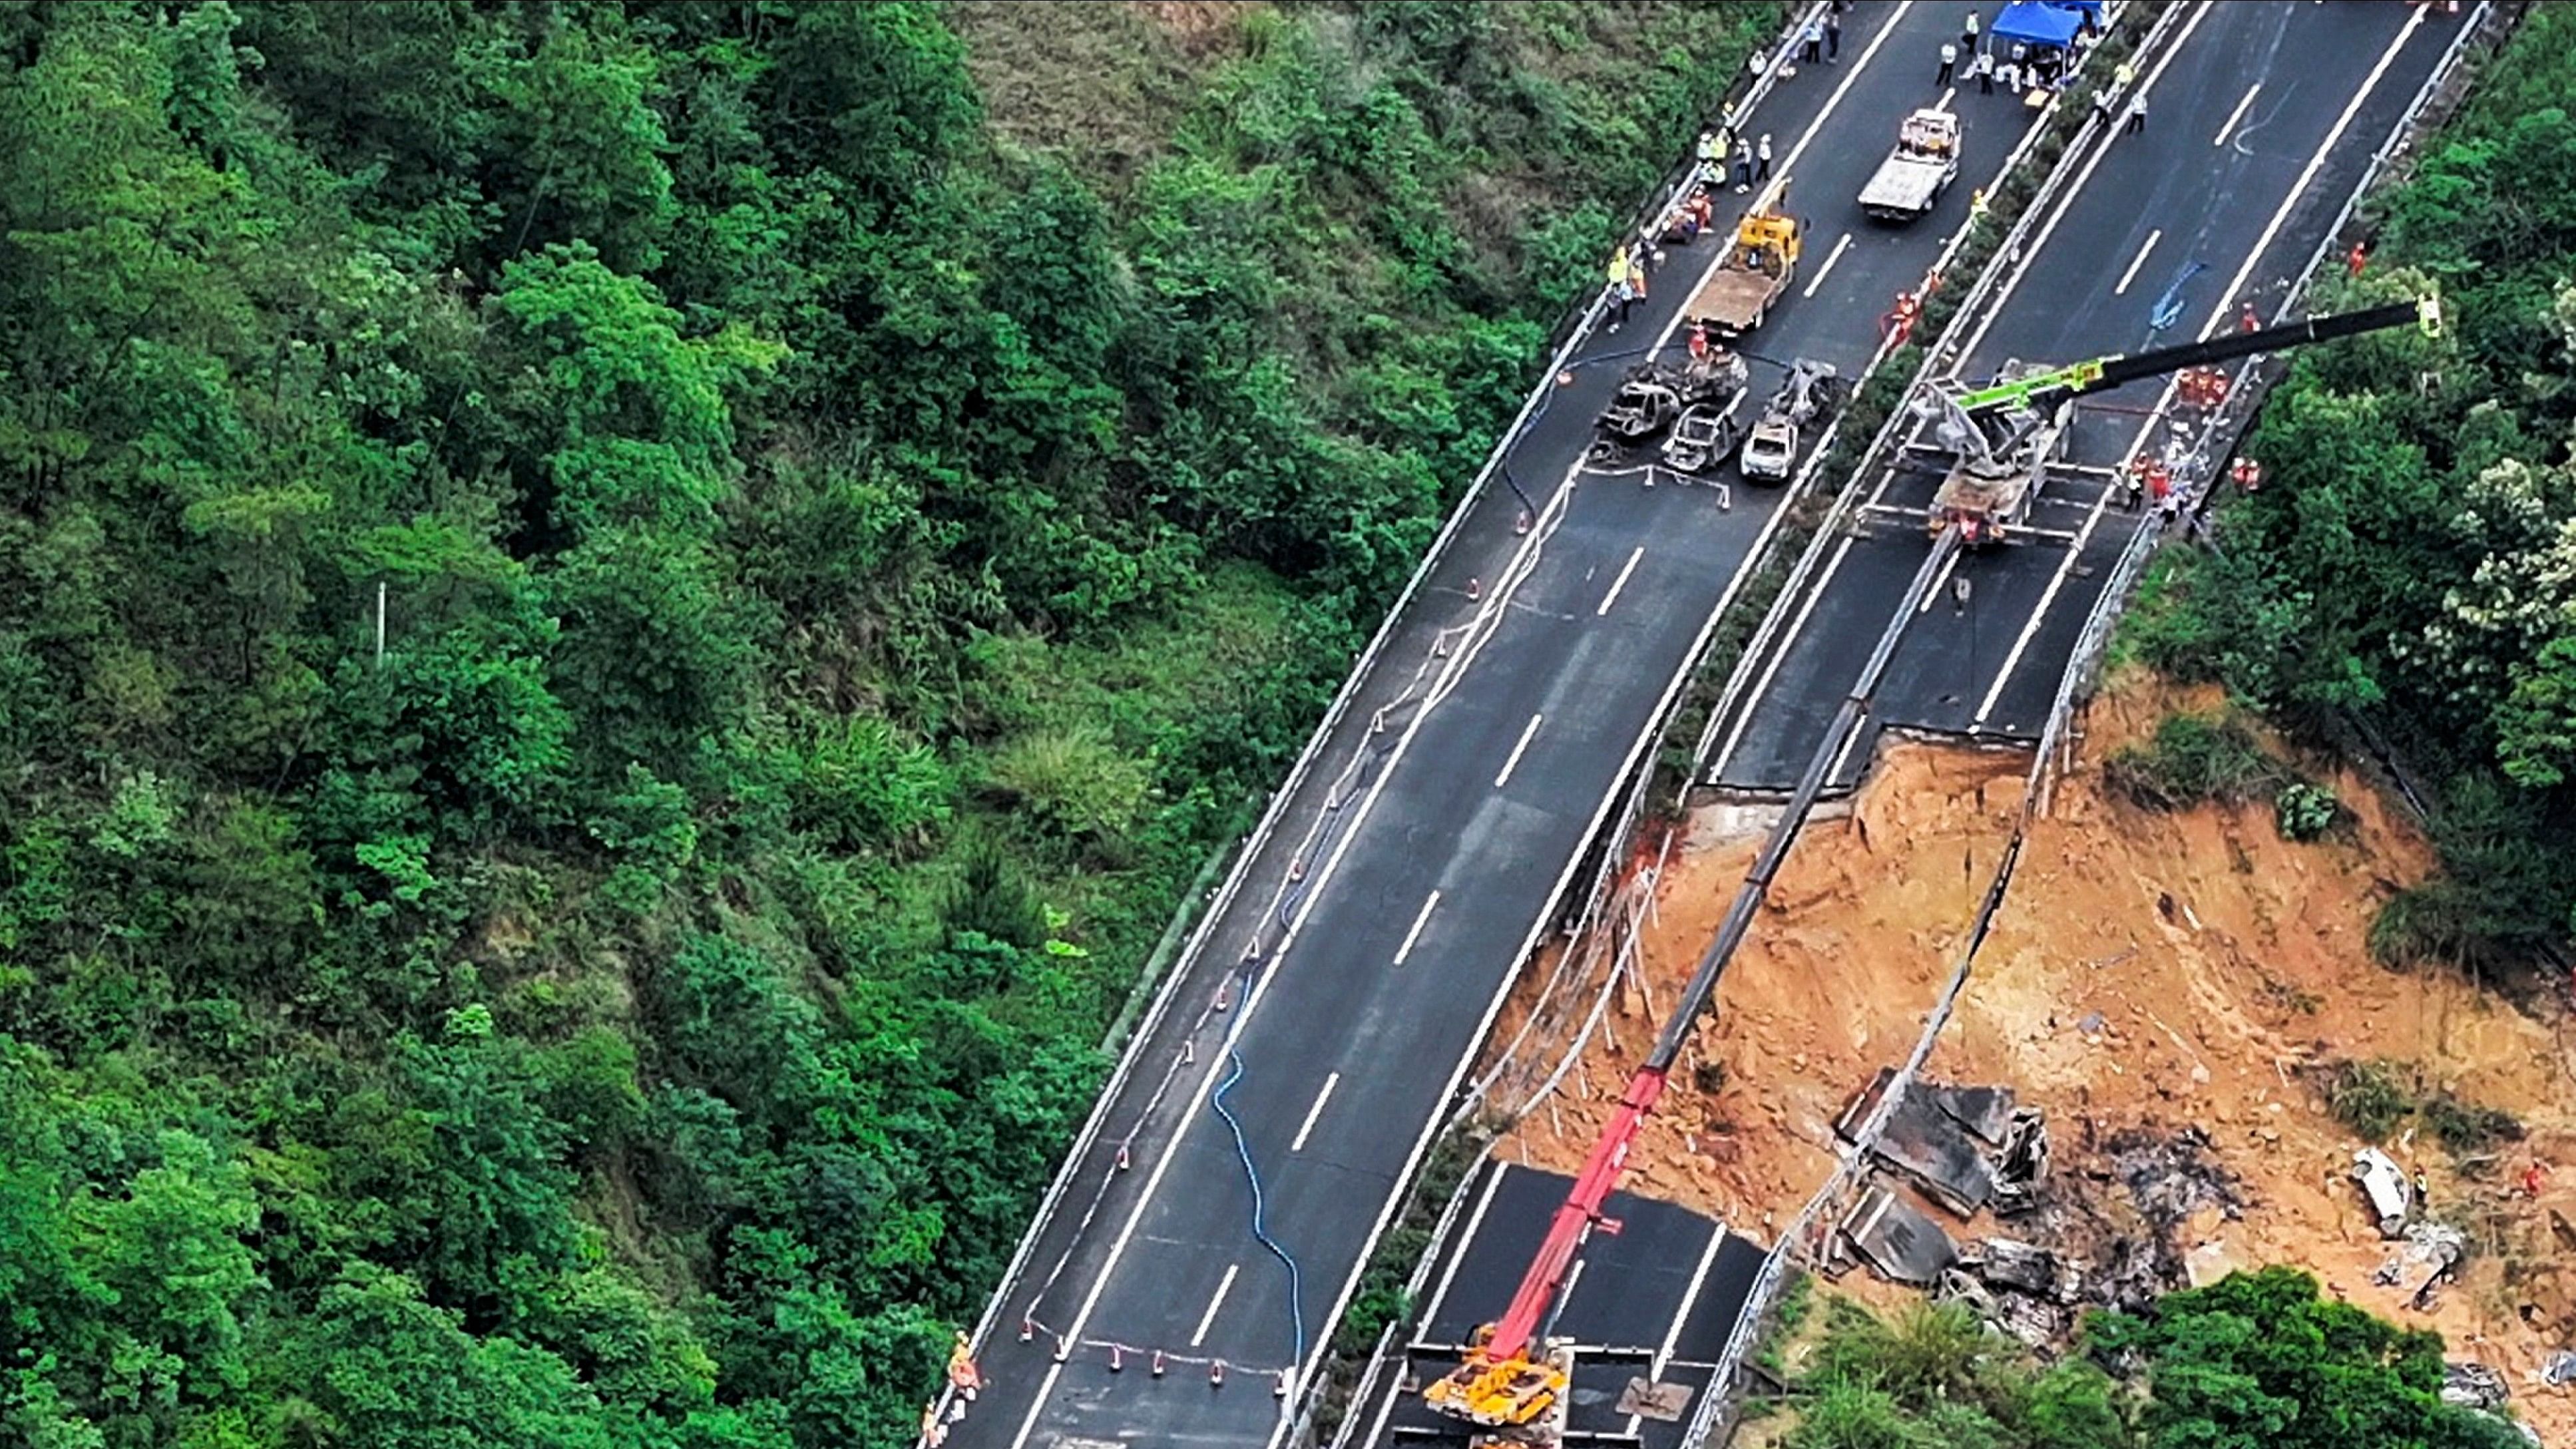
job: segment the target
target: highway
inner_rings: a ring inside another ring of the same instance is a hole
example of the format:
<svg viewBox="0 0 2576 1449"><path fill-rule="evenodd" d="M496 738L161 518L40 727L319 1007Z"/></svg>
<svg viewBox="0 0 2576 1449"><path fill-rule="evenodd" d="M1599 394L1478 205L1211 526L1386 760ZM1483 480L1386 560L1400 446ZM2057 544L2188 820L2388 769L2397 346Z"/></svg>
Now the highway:
<svg viewBox="0 0 2576 1449"><path fill-rule="evenodd" d="M948 1445L1273 1444L1289 1429L1289 1377L1310 1374L1367 1258L1509 987L1715 615L1734 595L1775 520L1781 493L1744 486L1645 487L1646 476L1585 470L1592 421L1637 352L1667 343L1714 240L1668 257L1625 329L1594 331L1505 454L1509 474L1538 506L1525 535L1509 488L1480 494L1352 687L1348 707L1242 860L1063 1177L976 1346L984 1385ZM1905 230L1864 228L1848 213L1907 110L1937 100L1934 54L1971 5L1911 1L1854 8L1839 61L1776 84L1747 129L1774 133L1795 210L1814 219L1799 287L1750 340L1758 399L1790 357L1819 357L1855 372L1876 347L1876 317L1927 266L2032 117L2005 97L1960 97L1969 164L1935 215Z"/></svg>
<svg viewBox="0 0 2576 1449"><path fill-rule="evenodd" d="M1594 1237L1553 1331L1595 1352L1578 1351L1567 1426L1570 1435L1636 1435L1647 1449L1675 1449L1763 1261L1763 1247L1704 1216L1670 1204L1616 1193L1608 1206L1621 1231ZM1466 1336L1501 1313L1571 1181L1563 1176L1489 1161L1465 1187L1473 1205L1456 1231L1435 1247L1428 1293L1409 1355L1414 1374L1427 1380L1454 1367ZM1351 1410L1368 1421L1356 1443L1393 1444L1454 1436L1454 1424L1434 1415L1391 1373L1371 1402ZM1620 1407L1632 1379L1683 1387L1661 1414Z"/></svg>
<svg viewBox="0 0 2576 1449"><path fill-rule="evenodd" d="M2081 169L1992 308L1971 325L1960 376L1987 378L2009 359L2062 362L2189 341L2213 318L2229 326L2250 298L2268 318L2463 23L2436 5L2284 2L2207 5L2153 86L2146 132L2103 136L2065 162ZM2123 509L2106 475L2053 479L2030 522L2068 536L1968 554L1899 647L1870 719L1842 758L1831 787L1847 793L1861 781L1880 733L1891 728L2021 741L2036 738L2084 619L2096 603L2109 566L2142 520ZM1735 792L1785 792L1808 762L1815 737L1844 697L1866 649L1929 546L1920 524L1884 515L1864 520L1860 535L1819 539L1826 558L1805 589L1779 600L1772 646L1742 662L1734 705L1716 727L1704 781ZM2069 456L2075 465L2118 465L2141 446L2161 447L2166 433L2146 412L2162 407L2168 380L2154 379L2082 402ZM1919 517L1939 479L1927 469L1896 469L1877 479L1870 501Z"/></svg>
<svg viewBox="0 0 2576 1449"><path fill-rule="evenodd" d="M2072 150L2061 163L2075 182L2052 218L2043 215L2005 290L1968 325L1965 375L1986 376L2008 358L2064 360L2183 341L2259 287L2268 313L2456 35L2457 21L2416 6L2231 2L2202 7L2151 79L2150 131ZM2069 488L2041 524L2084 535L2081 548L2028 546L1972 556L1956 570L1973 581L1967 610L1938 590L1891 662L1885 719L1906 727L2013 737L2035 732L2107 565L2139 518L2101 505L2101 487ZM1673 1206L1620 1199L1625 1231L1589 1246L1557 1332L1613 1350L1577 1376L1572 1427L1602 1442L1678 1443L1677 1425L1615 1414L1615 1395L1641 1373L1698 1396L1750 1279L1715 1270L1695 1289L1675 1286L1716 1227ZM1800 773L1929 546L1919 525L1877 525L1862 539L1823 538L1816 587L1779 601L1783 647L1745 661L1745 709L1726 730L1728 786L1785 791ZM1462 1332L1500 1308L1541 1234L1565 1181L1515 1169L1503 1192L1459 1214L1432 1252L1434 1290L1407 1354L1410 1375L1384 1374L1347 1442L1389 1446L1425 1440L1439 1427L1419 1402L1418 1383L1440 1372ZM2162 381L2117 392L2076 435L2078 461L2115 462L2137 447ZM1881 501L1921 509L1934 480L1895 472L1876 480ZM1728 1234L1713 1263L1750 1263L1751 1242ZM1856 784L1869 756L1866 743L1844 756L1843 788ZM2172 245L2162 272L2129 263ZM1983 639L1971 634L1977 599L1989 610ZM1640 1253L1639 1230L1673 1239ZM2161 333L2148 326L2158 308L2175 316Z"/></svg>

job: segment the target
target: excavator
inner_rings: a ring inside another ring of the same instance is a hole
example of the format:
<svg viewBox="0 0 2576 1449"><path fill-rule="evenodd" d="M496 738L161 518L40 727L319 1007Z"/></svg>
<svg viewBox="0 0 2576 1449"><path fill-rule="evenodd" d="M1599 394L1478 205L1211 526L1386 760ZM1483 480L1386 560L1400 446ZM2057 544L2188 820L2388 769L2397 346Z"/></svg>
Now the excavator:
<svg viewBox="0 0 2576 1449"><path fill-rule="evenodd" d="M1423 1388L1424 1401L1434 1412L1467 1424L1473 1449L1562 1442L1575 1346L1551 1333L1573 1266L1593 1231L1618 1231L1605 1211L1644 1124L1664 1093L1684 1045L1707 1007L1843 746L1870 708L1870 699L1905 628L1966 539L1967 528L1943 528L1829 727L1651 1049L1629 1081L1500 1318L1475 1330L1459 1365ZM2263 351L2359 334L2416 321L2428 335L2439 335L2439 300L2429 297L2125 357L2116 355L2045 372L2020 373L1987 387L1943 390L1939 404L1968 461L2030 457L2026 443L2050 418L2063 430L2063 410L2074 397L2131 381Z"/></svg>
<svg viewBox="0 0 2576 1449"><path fill-rule="evenodd" d="M1956 458L1923 518L1927 532L1937 535L1956 527L1970 547L2010 540L2026 521L2047 466L2062 457L2072 428L2075 399L2139 380L2216 364L2240 357L2377 331L2413 321L2430 337L2442 326L2438 296L2421 298L2129 355L2116 354L2054 369L2008 362L1992 384L1969 389L1954 382L1936 384L1914 406L1931 421L1934 440Z"/></svg>

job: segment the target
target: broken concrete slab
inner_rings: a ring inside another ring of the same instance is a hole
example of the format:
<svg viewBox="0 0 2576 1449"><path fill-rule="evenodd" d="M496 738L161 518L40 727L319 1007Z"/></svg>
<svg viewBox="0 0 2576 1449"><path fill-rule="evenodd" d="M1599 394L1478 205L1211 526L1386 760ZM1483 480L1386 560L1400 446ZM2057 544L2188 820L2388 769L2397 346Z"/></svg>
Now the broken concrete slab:
<svg viewBox="0 0 2576 1449"><path fill-rule="evenodd" d="M1912 1176L1937 1203L1964 1219L1973 1217L1995 1194L1993 1170L1956 1121L1929 1096L1911 1092L1894 1108L1875 1152L1882 1160Z"/></svg>
<svg viewBox="0 0 2576 1449"><path fill-rule="evenodd" d="M1841 1227L1856 1252L1883 1275L1893 1280L1920 1285L1933 1284L1957 1259L1956 1247L1938 1224L1882 1184L1865 1192Z"/></svg>
<svg viewBox="0 0 2576 1449"><path fill-rule="evenodd" d="M2015 1095L2009 1087L1981 1086L1959 1086L1919 1083L1908 1097L1921 1095L1969 1132L1995 1147L2004 1147L2015 1109Z"/></svg>

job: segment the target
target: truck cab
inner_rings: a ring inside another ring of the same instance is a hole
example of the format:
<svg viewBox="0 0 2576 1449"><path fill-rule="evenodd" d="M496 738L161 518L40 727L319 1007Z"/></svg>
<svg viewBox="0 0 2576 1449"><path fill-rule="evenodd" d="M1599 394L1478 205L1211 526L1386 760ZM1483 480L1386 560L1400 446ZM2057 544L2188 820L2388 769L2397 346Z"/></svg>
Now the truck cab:
<svg viewBox="0 0 2576 1449"><path fill-rule="evenodd" d="M1916 219L1931 212L1960 168L1961 129L1958 115L1932 107L1915 110L1901 124L1897 144L1858 196L1863 212L1877 219L1901 222Z"/></svg>

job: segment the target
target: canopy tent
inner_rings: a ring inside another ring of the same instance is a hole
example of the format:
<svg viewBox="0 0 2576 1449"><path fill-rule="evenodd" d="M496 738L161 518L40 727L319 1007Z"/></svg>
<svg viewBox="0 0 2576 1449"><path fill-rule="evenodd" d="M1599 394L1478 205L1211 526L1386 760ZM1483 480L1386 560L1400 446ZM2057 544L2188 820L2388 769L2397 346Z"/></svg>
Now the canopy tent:
<svg viewBox="0 0 2576 1449"><path fill-rule="evenodd" d="M1991 33L1999 41L2024 43L2041 46L2068 46L2082 25L2085 10L2099 8L2099 0L2074 0L2073 4L2059 0L2014 0L1998 14Z"/></svg>

